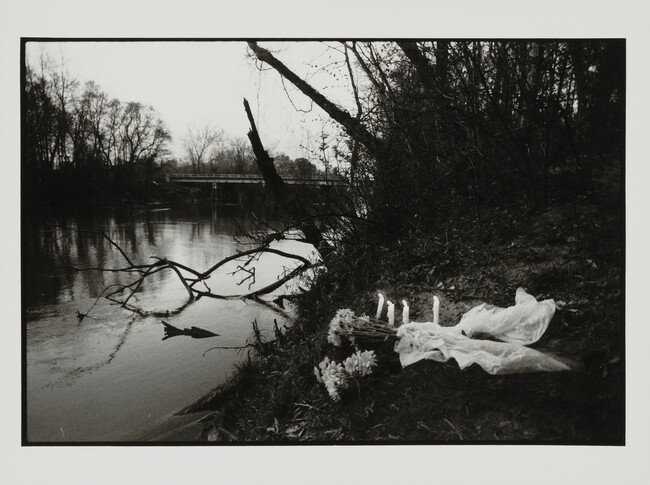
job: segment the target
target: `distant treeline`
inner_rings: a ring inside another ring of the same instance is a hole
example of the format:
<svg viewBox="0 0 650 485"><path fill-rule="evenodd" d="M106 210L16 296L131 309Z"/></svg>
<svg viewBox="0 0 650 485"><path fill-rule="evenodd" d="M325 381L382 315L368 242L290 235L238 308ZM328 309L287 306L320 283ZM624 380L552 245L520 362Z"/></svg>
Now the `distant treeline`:
<svg viewBox="0 0 650 485"><path fill-rule="evenodd" d="M159 114L153 107L137 102L126 102L110 97L94 80L82 84L67 71L64 65L43 59L39 69L26 64L22 112L22 182L24 203L38 205L52 201L110 197L146 197L153 192L161 192L161 187L155 183L169 173L256 173L257 167L248 140L244 137L229 139L223 135L223 131L206 126L200 129L189 128L182 142L185 153L181 159L174 158L170 151L171 134ZM279 173L291 176L315 176L318 172L315 166L305 159L292 160L284 154L277 157Z"/></svg>
<svg viewBox="0 0 650 485"><path fill-rule="evenodd" d="M54 66L49 63L42 66L39 74L27 65L24 90L22 144L23 186L30 198L50 199L70 195L71 190L80 197L127 190L152 180L161 161L169 156L168 143L171 138L167 128L153 107L136 102L124 102L111 98L93 81L86 82L83 86L66 71L64 66Z"/></svg>
<svg viewBox="0 0 650 485"><path fill-rule="evenodd" d="M244 137L227 138L222 130L207 124L200 127L189 127L182 141L185 154L182 163L165 167L168 172L204 174L217 173L238 173L242 174L259 173L259 171L252 148L248 139ZM276 170L280 175L295 177L316 177L321 173L315 165L305 158L298 158L294 160L285 154L280 153L274 156Z"/></svg>

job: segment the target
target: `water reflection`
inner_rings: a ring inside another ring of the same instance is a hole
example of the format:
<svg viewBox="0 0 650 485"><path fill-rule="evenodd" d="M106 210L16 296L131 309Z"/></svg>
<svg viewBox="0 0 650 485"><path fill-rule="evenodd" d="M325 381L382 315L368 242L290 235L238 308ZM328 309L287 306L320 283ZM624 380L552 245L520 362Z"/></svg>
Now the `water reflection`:
<svg viewBox="0 0 650 485"><path fill-rule="evenodd" d="M97 371L111 363L122 348L131 332L133 323L138 317L132 316L127 320L123 331L119 337L112 350L108 354L105 359L86 365L77 366L70 369L62 368L60 371L61 375L57 376L43 385L43 388L60 387L70 385L76 379L83 375L86 375ZM55 363L59 361L57 359Z"/></svg>
<svg viewBox="0 0 650 485"><path fill-rule="evenodd" d="M255 228L247 214L236 207L215 207L206 209L174 210L111 209L102 213L65 214L26 222L23 242L23 303L26 313L27 383L27 438L34 441L87 440L111 441L146 437L151 425L159 426L161 419L210 390L225 379L238 355L236 351L222 350L203 354L210 347L234 348L245 345L251 334L253 321L257 321L263 334L271 337L274 318L282 325L287 323L279 307L250 301L202 299L187 307L182 313L165 319L170 326L189 336L210 334L211 338L162 338L164 334L160 319L139 317L100 298L105 288L130 281L129 276L119 272L73 271L72 267L93 268L118 268L127 266L124 258L101 233L106 234L127 253L134 263L147 263L152 256L166 257L200 270L205 270L221 259L244 247L233 237ZM176 275L169 271L150 276L136 296L140 306L149 309L170 309L186 300L187 295ZM261 286L281 275L287 262L271 258L258 262L256 276ZM236 281L226 276L229 269L209 279L212 291L237 293ZM283 250L308 255L312 248L294 241L280 241ZM255 215L273 218L268 207L259 207ZM81 319L77 315L92 308L90 315ZM269 300L275 299L287 289L279 289Z"/></svg>
<svg viewBox="0 0 650 485"><path fill-rule="evenodd" d="M172 211L139 211L135 215L133 210L115 209L102 214L81 213L74 216L56 216L46 220L28 221L23 244L23 276L25 280L23 298L27 308L59 303L80 294L75 289L81 287L90 297L97 297L107 285L123 283L120 275L95 272L74 272L73 266L87 268L125 267L125 260L101 234L106 233L127 253L132 260L145 263L150 261L151 256L166 256L179 261L192 257L190 249L196 252L215 245L223 247L222 255L226 256L235 245L233 238L255 228L243 211L235 207L214 207L202 210ZM183 239L188 243L177 251L161 238L163 231L168 238L170 232L176 232L175 241Z"/></svg>

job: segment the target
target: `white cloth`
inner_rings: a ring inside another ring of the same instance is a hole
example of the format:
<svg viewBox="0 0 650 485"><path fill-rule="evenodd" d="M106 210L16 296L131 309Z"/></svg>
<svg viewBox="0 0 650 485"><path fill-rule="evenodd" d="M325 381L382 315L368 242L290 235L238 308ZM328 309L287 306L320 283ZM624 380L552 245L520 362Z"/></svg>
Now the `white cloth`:
<svg viewBox="0 0 650 485"><path fill-rule="evenodd" d="M554 300L550 299L539 302L522 288L518 288L515 297L515 305L507 308L499 308L485 303L471 309L463 315L460 322L455 328L464 331L465 335L471 337L476 334L485 334L500 341L529 345L538 341L546 330L554 314L556 307Z"/></svg>
<svg viewBox="0 0 650 485"><path fill-rule="evenodd" d="M462 318L460 323L453 327L442 327L432 322L414 322L400 326L397 333L399 339L395 346L395 350L400 356L400 363L405 367L422 359L432 359L443 363L451 358L455 359L462 370L475 362L490 374L502 374L570 370L568 366L549 356L524 346L539 340L547 328L555 310L555 304L552 299L540 302L520 288L517 291L515 306L504 309L483 304L468 311ZM505 342L495 342L491 340L473 340L470 336L480 334L499 339Z"/></svg>

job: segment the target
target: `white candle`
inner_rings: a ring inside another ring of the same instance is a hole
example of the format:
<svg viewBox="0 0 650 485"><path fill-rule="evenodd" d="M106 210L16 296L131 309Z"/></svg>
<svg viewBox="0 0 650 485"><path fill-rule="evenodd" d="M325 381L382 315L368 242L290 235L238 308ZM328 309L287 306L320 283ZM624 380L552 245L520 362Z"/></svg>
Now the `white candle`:
<svg viewBox="0 0 650 485"><path fill-rule="evenodd" d="M409 308L408 303L406 300L402 300L403 307L402 322L404 324L408 324L409 322Z"/></svg>
<svg viewBox="0 0 650 485"><path fill-rule="evenodd" d="M440 304L439 300L437 296L433 296L433 310L434 324L438 325L439 323L439 310Z"/></svg>
<svg viewBox="0 0 650 485"><path fill-rule="evenodd" d="M395 315L394 314L395 310L394 305L391 301L387 300L388 312L388 322L389 326L394 326Z"/></svg>
<svg viewBox="0 0 650 485"><path fill-rule="evenodd" d="M378 306L377 308L376 319L379 319L381 315L384 303L384 298L383 294L379 293L378 292L379 300Z"/></svg>

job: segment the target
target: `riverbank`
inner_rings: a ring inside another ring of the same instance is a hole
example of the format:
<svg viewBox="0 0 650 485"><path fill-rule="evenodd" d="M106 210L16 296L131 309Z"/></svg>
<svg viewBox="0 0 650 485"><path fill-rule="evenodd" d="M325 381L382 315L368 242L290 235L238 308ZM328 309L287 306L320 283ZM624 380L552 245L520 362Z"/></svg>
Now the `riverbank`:
<svg viewBox="0 0 650 485"><path fill-rule="evenodd" d="M212 442L416 443L480 442L595 444L623 444L625 439L624 217L620 200L614 191L597 199L560 204L532 214L515 207L483 211L479 220L469 211L449 207L435 232L417 226L394 243L377 248L363 261L335 263L310 292L297 299L299 315L292 327L264 346L262 354L242 364L229 382L186 408L183 413L206 412L200 439ZM353 349L337 349L327 342L327 326L338 308L351 308L357 314L374 314L377 289L394 301L409 300L412 321L432 321L431 296L435 294L441 299L441 324L454 326L465 311L482 302L504 307L513 305L515 292L519 285L539 299L554 298L558 308L545 335L533 347L571 365L571 372L491 376L475 365L461 371L453 360L444 364L426 360L402 369L391 340L373 347L378 357L378 368L347 391L338 402L332 401L312 371L325 356L339 361L351 354Z"/></svg>
<svg viewBox="0 0 650 485"><path fill-rule="evenodd" d="M270 197L263 184L222 184L215 192L210 184L187 185L162 181L141 184L113 190L89 190L87 186L82 190L78 190L74 187L69 188L63 187L54 192L44 187L40 189L32 187L25 189L22 199L22 209L25 216L32 216L53 211L66 212L73 211L80 207L96 210L104 210L108 208L122 208L126 207L143 208L158 204L175 207L208 207L215 204L222 205L254 206L268 204ZM325 202L337 196L336 192L307 186L295 186L299 196L309 200ZM30 191L38 194L38 196L29 196Z"/></svg>
<svg viewBox="0 0 650 485"><path fill-rule="evenodd" d="M154 183L135 186L120 190L98 190L89 192L87 188L83 191L79 190L62 188L58 191L53 193L45 188L39 191L32 188L30 189L39 193L38 197L29 197L26 192L22 199L22 209L25 215L32 215L50 211L69 212L80 207L101 210L114 207L122 208L130 206L142 207L147 205L164 203L174 205L183 205L187 206L205 203L210 204L210 197L209 190L206 194L199 189L164 183Z"/></svg>

